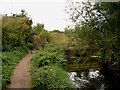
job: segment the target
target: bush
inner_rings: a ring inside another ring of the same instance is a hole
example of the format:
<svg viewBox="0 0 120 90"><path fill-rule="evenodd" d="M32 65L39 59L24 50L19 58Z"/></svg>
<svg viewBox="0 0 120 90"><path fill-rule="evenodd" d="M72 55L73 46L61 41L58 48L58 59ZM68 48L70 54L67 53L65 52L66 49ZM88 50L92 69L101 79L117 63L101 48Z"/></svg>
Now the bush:
<svg viewBox="0 0 120 90"><path fill-rule="evenodd" d="M39 67L48 65L52 64L56 65L55 64L59 66L59 67L63 67L66 63L67 60L66 60L62 57L61 56L57 57L56 58L57 52L53 52L55 53L46 53L45 55L41 56L42 55L34 56L32 59L33 65ZM36 64L36 62L37 62L37 63Z"/></svg>
<svg viewBox="0 0 120 90"><path fill-rule="evenodd" d="M50 43L52 44L48 44L47 47L46 45L44 50L50 53L55 52L57 52L57 56L60 56L65 57L64 54L65 56L65 51L64 51L66 47L66 45L58 44Z"/></svg>
<svg viewBox="0 0 120 90"><path fill-rule="evenodd" d="M24 10L21 10L21 14L17 15L19 14L14 14L11 16L7 16L7 14L2 16L2 47L3 45L2 50L5 51L11 51L9 50L16 46L23 46L24 42L26 45L26 43L31 41L32 37L31 29L32 21L28 16Z"/></svg>
<svg viewBox="0 0 120 90"><path fill-rule="evenodd" d="M46 38L47 42L51 42L49 41L53 38L52 37L48 31L44 30L43 29L41 33L40 33L42 37Z"/></svg>
<svg viewBox="0 0 120 90"><path fill-rule="evenodd" d="M44 24L37 23L37 25L32 28L32 34L38 35L36 34L38 34L43 30L44 26Z"/></svg>
<svg viewBox="0 0 120 90"><path fill-rule="evenodd" d="M33 43L29 43L28 42L27 47L32 50L34 48L34 44Z"/></svg>
<svg viewBox="0 0 120 90"><path fill-rule="evenodd" d="M39 89L43 88L45 89L60 88L72 88L75 86L72 86L72 84L66 71L65 71L61 68L55 65L53 66L47 66L39 68L32 68L31 70L32 80L34 84L33 85L33 89Z"/></svg>
<svg viewBox="0 0 120 90"><path fill-rule="evenodd" d="M46 50L42 50L36 53L36 54L32 59L31 61L32 65L31 69L30 73L31 71L31 76L33 84L33 89L42 89L40 88L45 89L60 88L72 88L75 86L72 86L72 84L69 78L69 76L65 70L63 68L65 64L66 66L67 60L65 60L59 53L52 51L54 52L49 52L47 48L49 47L46 47ZM55 46L51 44L50 46ZM59 51L58 49L57 51Z"/></svg>

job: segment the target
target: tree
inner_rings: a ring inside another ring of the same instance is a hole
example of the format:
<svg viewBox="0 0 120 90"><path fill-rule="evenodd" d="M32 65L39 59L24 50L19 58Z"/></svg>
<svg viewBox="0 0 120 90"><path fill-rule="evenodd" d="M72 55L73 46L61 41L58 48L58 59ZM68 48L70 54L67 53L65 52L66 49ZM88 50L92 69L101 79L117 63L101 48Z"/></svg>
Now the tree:
<svg viewBox="0 0 120 90"><path fill-rule="evenodd" d="M99 60L100 62L106 64L104 65L108 65L108 68L113 69L117 69L120 65L120 59L119 55L120 51L120 31L119 33L120 27L119 28L120 20L120 2L108 2L110 3L102 2L97 2L89 3L91 2L82 3L82 4L79 2L73 2L69 0L67 3L68 3L68 6L66 8L66 12L70 15L70 19L73 23L74 27L72 32L73 34L71 35L75 37L73 38L76 38L77 46L81 48L81 47L88 46L86 47L92 49L94 48L98 50L94 52L93 55L96 55L100 57Z"/></svg>
<svg viewBox="0 0 120 90"><path fill-rule="evenodd" d="M33 27L32 31L34 35L35 34L40 34L40 33L44 28L44 24L41 24L37 23L37 25Z"/></svg>
<svg viewBox="0 0 120 90"><path fill-rule="evenodd" d="M9 50L16 46L23 46L23 45L28 43L29 41L30 43L31 38L30 40L31 36L31 30L32 20L29 18L24 10L21 10L21 14L17 15L19 14L13 14L12 16L4 15L2 17L2 39L3 51L5 50Z"/></svg>

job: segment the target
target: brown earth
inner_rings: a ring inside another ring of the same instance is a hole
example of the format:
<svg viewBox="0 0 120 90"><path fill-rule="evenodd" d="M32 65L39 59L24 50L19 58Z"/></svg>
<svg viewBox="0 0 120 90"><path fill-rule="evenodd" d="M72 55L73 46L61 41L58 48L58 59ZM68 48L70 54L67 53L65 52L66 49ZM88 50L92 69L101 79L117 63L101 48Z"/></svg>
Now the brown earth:
<svg viewBox="0 0 120 90"><path fill-rule="evenodd" d="M30 72L29 71L31 66L30 61L35 52L35 51L31 53L29 53L21 60L13 71L13 73L11 77L11 84L8 85L7 88L31 88L32 84L31 86L32 82L31 84Z"/></svg>

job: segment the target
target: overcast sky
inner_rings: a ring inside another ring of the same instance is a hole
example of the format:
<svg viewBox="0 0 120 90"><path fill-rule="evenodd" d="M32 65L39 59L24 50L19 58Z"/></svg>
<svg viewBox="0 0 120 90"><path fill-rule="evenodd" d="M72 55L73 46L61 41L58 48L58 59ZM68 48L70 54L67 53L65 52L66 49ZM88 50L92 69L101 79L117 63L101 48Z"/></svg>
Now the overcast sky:
<svg viewBox="0 0 120 90"><path fill-rule="evenodd" d="M33 21L33 25L36 25L36 23L43 23L45 27L45 29L50 31L53 30L57 29L63 31L66 26L67 28L68 23L65 19L69 18L68 17L64 10L65 8L65 1L67 0L0 0L0 14L6 14L10 15L11 13L15 13L19 14L22 8L23 9L24 9L32 19Z"/></svg>
<svg viewBox="0 0 120 90"><path fill-rule="evenodd" d="M36 23L40 23L44 24L46 30L50 30L49 31L57 29L63 31L65 27L66 27L71 23L69 22L68 22L64 19L68 19L69 16L65 13L64 8L65 10L65 2L68 0L0 0L0 14L6 14L10 15L10 13L15 13L19 14L22 8L23 9L24 9L32 19L33 21L33 25L36 25ZM88 1L86 0L72 0L75 1ZM100 0L103 1L111 1L109 0ZM120 1L118 0L110 0L113 1Z"/></svg>

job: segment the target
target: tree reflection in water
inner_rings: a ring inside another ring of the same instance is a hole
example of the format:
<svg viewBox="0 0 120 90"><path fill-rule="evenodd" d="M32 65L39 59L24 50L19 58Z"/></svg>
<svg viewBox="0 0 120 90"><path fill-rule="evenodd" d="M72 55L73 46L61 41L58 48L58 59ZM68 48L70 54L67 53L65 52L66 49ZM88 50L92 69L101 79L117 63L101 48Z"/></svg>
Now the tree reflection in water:
<svg viewBox="0 0 120 90"><path fill-rule="evenodd" d="M104 81L103 83L104 79L104 76L100 74L101 73L97 70L93 71L95 70L91 69L90 70L75 72L69 72L70 78L73 84L78 88L82 88L89 89L87 88L92 89L104 89Z"/></svg>

